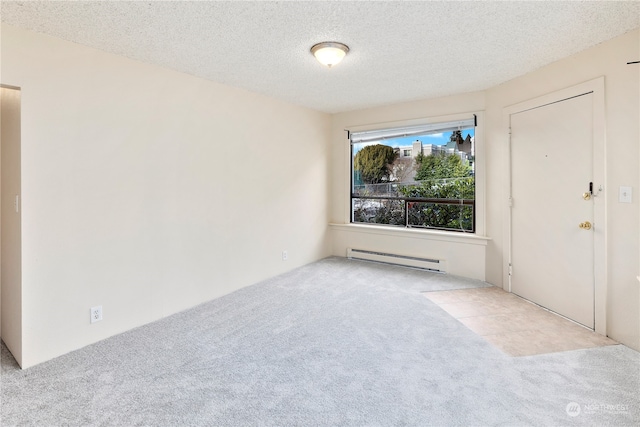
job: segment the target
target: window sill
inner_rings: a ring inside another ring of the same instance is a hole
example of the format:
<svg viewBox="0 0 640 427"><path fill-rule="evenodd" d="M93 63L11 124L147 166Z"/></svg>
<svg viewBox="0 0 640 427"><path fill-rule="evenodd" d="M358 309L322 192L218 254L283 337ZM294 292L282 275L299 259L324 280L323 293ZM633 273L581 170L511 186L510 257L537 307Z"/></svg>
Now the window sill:
<svg viewBox="0 0 640 427"><path fill-rule="evenodd" d="M330 228L341 231L352 232L409 238L444 241L449 242L471 244L486 246L488 242L491 238L470 233L440 231L436 230L413 229L361 224L345 224L329 223Z"/></svg>

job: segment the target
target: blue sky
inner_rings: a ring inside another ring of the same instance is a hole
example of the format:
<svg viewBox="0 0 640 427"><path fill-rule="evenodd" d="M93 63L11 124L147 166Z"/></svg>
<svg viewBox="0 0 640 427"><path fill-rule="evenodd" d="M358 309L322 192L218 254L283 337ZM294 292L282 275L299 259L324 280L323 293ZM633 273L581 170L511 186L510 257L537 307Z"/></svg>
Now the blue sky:
<svg viewBox="0 0 640 427"><path fill-rule="evenodd" d="M419 140L424 144L443 145L447 144L450 140L451 132L441 133L427 135L416 137L414 136L389 140L382 142L383 144L388 145L395 147L411 145L414 141Z"/></svg>
<svg viewBox="0 0 640 427"><path fill-rule="evenodd" d="M392 146L390 147L411 146L414 141L418 140L422 141L423 145L431 144L436 145L444 145L448 143L452 132L443 132L445 133L440 133L418 136L419 137L414 136L385 140L376 142L360 143L354 144L354 153L357 153L361 149L368 145L382 144ZM465 129L462 132L463 139L469 133L473 136L473 129Z"/></svg>

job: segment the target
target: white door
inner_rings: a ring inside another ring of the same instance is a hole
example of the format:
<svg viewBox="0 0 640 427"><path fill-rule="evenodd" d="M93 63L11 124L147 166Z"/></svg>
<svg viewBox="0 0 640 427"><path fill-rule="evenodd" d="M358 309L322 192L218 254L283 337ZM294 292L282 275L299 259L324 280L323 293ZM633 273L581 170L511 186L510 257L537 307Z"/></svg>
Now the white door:
<svg viewBox="0 0 640 427"><path fill-rule="evenodd" d="M593 329L594 325L594 225L594 199L590 194L594 174L593 151L593 93L586 94L515 113L510 115L511 139L511 189L512 193L511 230L511 290L518 295Z"/></svg>

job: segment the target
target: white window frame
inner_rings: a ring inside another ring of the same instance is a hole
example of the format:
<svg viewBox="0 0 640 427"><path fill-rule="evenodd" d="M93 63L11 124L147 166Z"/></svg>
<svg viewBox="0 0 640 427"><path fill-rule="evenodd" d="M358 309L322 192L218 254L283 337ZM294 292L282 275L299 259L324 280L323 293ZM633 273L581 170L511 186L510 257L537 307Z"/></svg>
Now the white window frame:
<svg viewBox="0 0 640 427"><path fill-rule="evenodd" d="M486 177L485 162L484 121L484 111L474 111L448 115L364 125L346 126L344 150L346 160L345 165L345 175L347 182L344 188L347 190L344 195L344 224L355 227L378 228L390 228L386 225L368 224L359 224L351 223L351 172L351 141L348 133L375 131L394 128L410 127L466 120L475 115L477 119L474 136L475 166L475 192L476 202L475 233L464 233L463 235L482 237L486 236L486 217L485 186ZM408 229L400 227L396 230L402 230L402 234L410 233L457 236L462 233L455 231L450 231L423 229Z"/></svg>

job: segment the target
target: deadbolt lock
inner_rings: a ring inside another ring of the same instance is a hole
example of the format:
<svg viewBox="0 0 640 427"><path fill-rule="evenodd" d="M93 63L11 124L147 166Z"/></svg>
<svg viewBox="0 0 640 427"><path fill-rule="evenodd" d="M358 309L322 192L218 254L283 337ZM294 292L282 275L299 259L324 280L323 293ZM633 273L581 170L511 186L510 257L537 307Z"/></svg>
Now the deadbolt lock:
<svg viewBox="0 0 640 427"><path fill-rule="evenodd" d="M587 230L590 230L592 228L592 224L588 221L586 221L579 224L579 228Z"/></svg>
<svg viewBox="0 0 640 427"><path fill-rule="evenodd" d="M589 192L584 192L582 198L586 201L591 199L591 193Z"/></svg>

